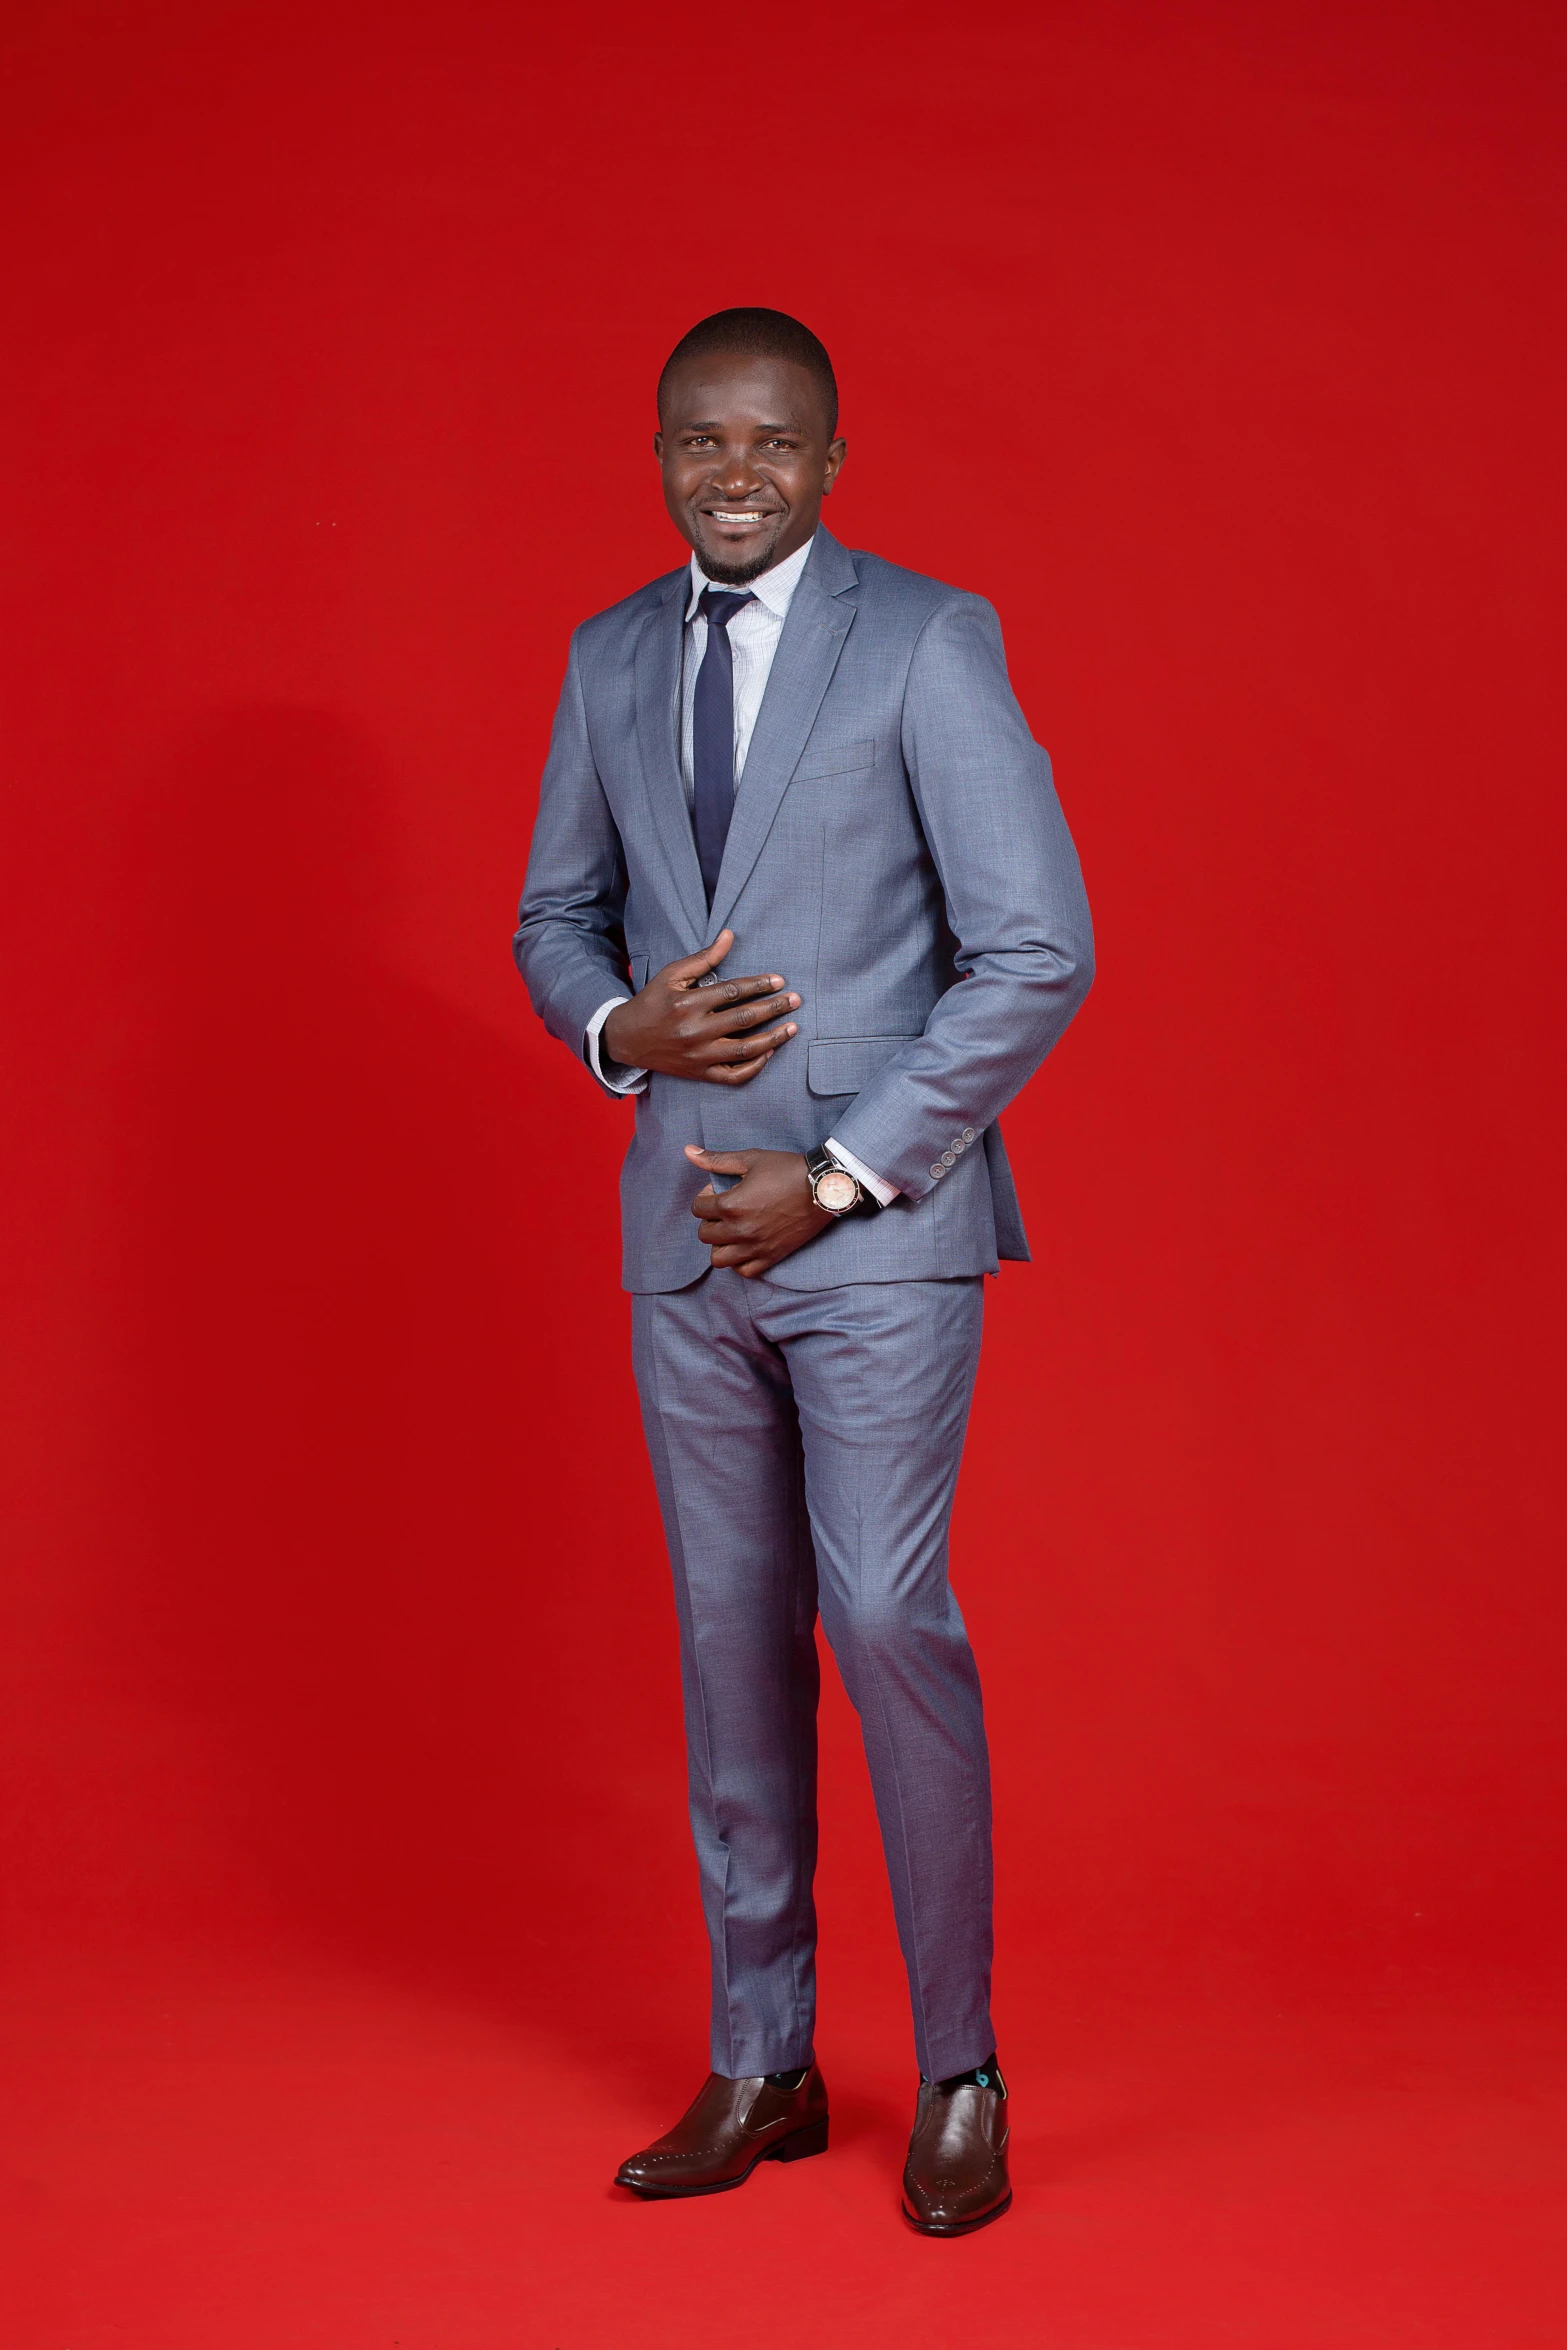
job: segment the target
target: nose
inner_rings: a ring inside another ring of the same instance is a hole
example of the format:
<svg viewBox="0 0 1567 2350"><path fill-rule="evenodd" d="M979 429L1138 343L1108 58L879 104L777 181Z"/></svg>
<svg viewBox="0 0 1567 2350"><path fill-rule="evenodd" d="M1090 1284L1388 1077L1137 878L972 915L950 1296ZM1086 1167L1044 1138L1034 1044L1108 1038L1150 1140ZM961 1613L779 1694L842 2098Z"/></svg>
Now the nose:
<svg viewBox="0 0 1567 2350"><path fill-rule="evenodd" d="M720 494L732 498L739 498L759 488L760 478L753 462L744 451L725 452L715 466L712 478L715 487Z"/></svg>

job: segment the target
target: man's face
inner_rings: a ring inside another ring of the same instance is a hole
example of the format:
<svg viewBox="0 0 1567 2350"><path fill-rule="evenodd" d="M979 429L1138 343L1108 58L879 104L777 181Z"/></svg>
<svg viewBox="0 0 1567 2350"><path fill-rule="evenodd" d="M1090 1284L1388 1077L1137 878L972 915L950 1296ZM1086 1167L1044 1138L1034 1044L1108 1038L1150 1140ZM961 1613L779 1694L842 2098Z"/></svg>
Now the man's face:
<svg viewBox="0 0 1567 2350"><path fill-rule="evenodd" d="M715 352L686 362L672 374L665 388L661 427L654 440L669 514L709 578L738 585L757 577L805 544L817 527L822 500L841 467L847 443L829 437L825 402L812 372L796 362Z"/></svg>

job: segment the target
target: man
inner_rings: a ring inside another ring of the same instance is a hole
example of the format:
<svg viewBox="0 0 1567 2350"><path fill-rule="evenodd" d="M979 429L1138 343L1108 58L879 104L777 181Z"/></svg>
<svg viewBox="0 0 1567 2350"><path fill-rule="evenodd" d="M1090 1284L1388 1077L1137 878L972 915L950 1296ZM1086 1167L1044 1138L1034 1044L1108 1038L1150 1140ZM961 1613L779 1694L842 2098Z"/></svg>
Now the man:
<svg viewBox="0 0 1567 2350"><path fill-rule="evenodd" d="M667 507L691 560L576 630L555 725L514 948L537 1012L611 1092L636 1095L636 1130L622 1172L624 1267L644 1423L671 1557L680 1630L691 1809L713 1965L712 2073L685 2117L617 2174L641 2196L687 2196L737 2187L764 2156L788 2160L827 2149L828 2097L813 2056L817 1608L862 1726L911 1993L921 2082L903 2187L905 2217L929 2235L967 2234L1009 2207L1007 2096L990 2019L991 1864L988 1760L977 1671L947 1576L948 1524L980 1342L982 1276L1028 1253L996 1118L1068 1026L1091 981L1091 931L1077 860L1040 750L1010 690L996 615L982 600L837 544L819 518L845 457L828 353L799 322L767 309L730 309L693 327L662 371L655 442Z"/></svg>

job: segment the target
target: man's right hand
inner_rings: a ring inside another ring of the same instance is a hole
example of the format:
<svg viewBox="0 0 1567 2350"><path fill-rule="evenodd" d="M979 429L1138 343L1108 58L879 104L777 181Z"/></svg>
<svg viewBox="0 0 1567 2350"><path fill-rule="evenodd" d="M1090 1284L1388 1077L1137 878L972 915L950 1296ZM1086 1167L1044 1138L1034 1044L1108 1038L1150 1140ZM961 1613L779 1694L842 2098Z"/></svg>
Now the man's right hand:
<svg viewBox="0 0 1567 2350"><path fill-rule="evenodd" d="M601 1030L601 1051L618 1064L716 1084L736 1085L748 1081L796 1031L795 1022L777 1016L799 1009L801 997L786 992L783 976L775 973L730 980L709 979L733 946L734 932L725 928L706 951L673 961L652 976L641 991L610 1013Z"/></svg>

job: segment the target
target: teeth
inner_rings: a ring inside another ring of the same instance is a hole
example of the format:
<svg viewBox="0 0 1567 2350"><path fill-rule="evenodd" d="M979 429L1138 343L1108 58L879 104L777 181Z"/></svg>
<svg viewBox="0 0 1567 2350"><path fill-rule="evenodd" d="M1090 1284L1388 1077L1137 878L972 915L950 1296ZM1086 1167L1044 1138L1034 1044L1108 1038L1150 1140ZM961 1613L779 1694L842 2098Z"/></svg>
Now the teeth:
<svg viewBox="0 0 1567 2350"><path fill-rule="evenodd" d="M713 519L725 523L744 523L762 520L762 514L758 511L730 512L719 510L711 510Z"/></svg>

